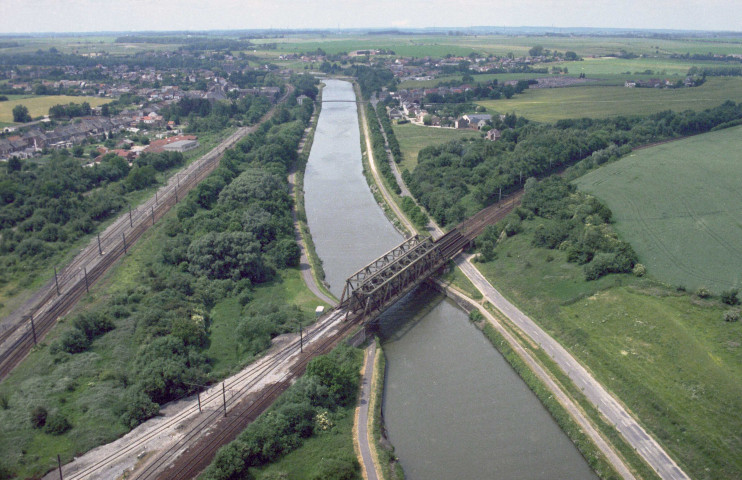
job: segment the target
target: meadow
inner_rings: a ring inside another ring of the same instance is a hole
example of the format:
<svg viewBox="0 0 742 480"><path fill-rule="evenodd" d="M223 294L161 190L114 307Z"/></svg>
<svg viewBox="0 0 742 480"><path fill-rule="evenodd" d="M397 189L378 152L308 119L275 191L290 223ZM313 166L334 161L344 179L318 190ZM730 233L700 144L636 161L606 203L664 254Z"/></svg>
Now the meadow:
<svg viewBox="0 0 742 480"><path fill-rule="evenodd" d="M57 95L49 96L35 96L18 99L9 99L8 101L0 102L0 122L13 122L13 116L12 111L15 106L20 104L27 107L32 118L48 115L50 107L60 104L65 105L71 103L81 104L85 102L89 103L91 107L99 106L111 102L110 98L58 95Z"/></svg>
<svg viewBox="0 0 742 480"><path fill-rule="evenodd" d="M441 128L421 126L408 123L399 125L395 124L393 126L394 132L400 145L404 158L400 165L401 170L407 169L412 171L417 164L417 154L423 148L430 145L435 145L458 139L475 137L481 134L472 130L459 130L447 128Z"/></svg>
<svg viewBox="0 0 742 480"><path fill-rule="evenodd" d="M742 78L736 77L710 78L700 87L673 89L634 88L598 86L545 89L530 89L509 99L479 101L475 103L485 107L491 113L505 113L512 112L536 121L553 122L563 118L602 118L614 116L646 115L666 110L682 111L688 109L698 111L717 106L727 100L742 101Z"/></svg>
<svg viewBox="0 0 742 480"><path fill-rule="evenodd" d="M632 244L651 276L669 285L681 285L694 290L702 285L715 293L742 285L742 198L738 182L742 175L742 127L734 127L636 151L616 162L599 168L576 180L579 188L595 195L605 202L613 211L616 228L623 238Z"/></svg>
<svg viewBox="0 0 742 480"><path fill-rule="evenodd" d="M499 242L495 261L477 265L495 287L528 314L575 356L640 419L685 471L694 479L735 478L742 469L742 458L737 454L742 446L742 417L736 414L742 407L742 324L723 322L722 317L725 308L716 300L702 300L691 294L678 292L630 275L610 275L591 282L585 281L581 266L566 262L566 252L532 247L531 238L536 221L524 221L523 232Z"/></svg>

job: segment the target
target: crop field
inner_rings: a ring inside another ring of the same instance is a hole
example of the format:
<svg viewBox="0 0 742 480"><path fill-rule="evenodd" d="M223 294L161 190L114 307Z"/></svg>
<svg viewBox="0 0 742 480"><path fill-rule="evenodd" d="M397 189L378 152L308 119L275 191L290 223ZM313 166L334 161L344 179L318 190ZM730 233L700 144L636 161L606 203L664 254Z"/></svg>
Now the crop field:
<svg viewBox="0 0 742 480"><path fill-rule="evenodd" d="M704 286L715 292L742 287L742 193L739 181L742 176L742 127L735 127L633 152L630 156L589 173L576 181L578 187L597 196L612 209L618 232L636 249L642 263L647 264L649 275L671 285L681 285L693 289Z"/></svg>
<svg viewBox="0 0 742 480"><path fill-rule="evenodd" d="M452 140L464 138L478 137L480 133L470 130L459 130L448 128L443 128L429 127L410 124L395 125L394 124L393 128L403 154L404 160L400 165L400 169L407 169L412 171L417 164L417 156L419 151L423 148L428 146L441 144Z"/></svg>
<svg viewBox="0 0 742 480"><path fill-rule="evenodd" d="M548 49L562 51L572 50L581 55L592 55L603 56L617 53L623 50L637 54L705 54L709 53L722 54L738 53L742 47L742 39L729 37L706 38L670 39L578 36L574 37L554 37L519 35L508 36L502 35L482 35L458 36L436 35L405 36L393 35L373 35L349 37L289 36L283 39L268 39L263 42L278 42L278 52L312 51L319 47L331 54L362 49L392 49L397 55L423 57L427 55L440 57L448 54L465 56L472 52L501 55L511 52L517 55L526 55L530 47L538 44Z"/></svg>
<svg viewBox="0 0 742 480"><path fill-rule="evenodd" d="M39 96L15 100L9 100L4 102L0 102L0 122L13 122L13 116L12 111L15 106L21 104L27 107L31 116L36 117L48 114L50 107L59 104L79 103L88 102L93 107L102 105L111 102L111 98L70 96L60 95L54 95L50 96Z"/></svg>
<svg viewBox="0 0 742 480"><path fill-rule="evenodd" d="M710 78L700 87L673 89L663 89L592 86L548 89L532 89L508 99L481 101L477 102L491 112L505 113L512 112L536 121L551 122L564 118L580 118L584 117L601 118L620 115L645 115L667 110L683 111L689 109L698 111L717 106L727 100L742 101L742 77L724 77L722 78Z"/></svg>
<svg viewBox="0 0 742 480"><path fill-rule="evenodd" d="M591 282L585 281L581 266L566 262L566 252L532 247L530 235L538 221L524 221L524 231L497 244L498 255L494 261L477 265L494 286L529 315L581 361L609 391L613 392L654 435L691 478L710 480L725 478L737 478L742 466L739 450L742 446L742 416L736 414L742 407L742 323L723 322L722 315L726 309L716 300L701 300L688 293L683 294L656 285L653 281L628 275L610 275Z"/></svg>

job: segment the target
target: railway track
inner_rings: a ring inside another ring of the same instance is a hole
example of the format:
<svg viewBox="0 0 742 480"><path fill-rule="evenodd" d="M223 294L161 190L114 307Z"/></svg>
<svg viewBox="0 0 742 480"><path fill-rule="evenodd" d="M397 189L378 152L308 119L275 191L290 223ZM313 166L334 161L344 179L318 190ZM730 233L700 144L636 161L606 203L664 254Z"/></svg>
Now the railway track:
<svg viewBox="0 0 742 480"><path fill-rule="evenodd" d="M68 313L76 303L103 274L119 259L124 256L139 238L189 192L218 166L225 150L232 147L243 137L256 130L257 126L242 127L205 155L169 179L168 183L157 191L154 196L136 208L120 216L101 234L97 236L67 265L55 274L55 278L42 287L42 293L30 307L24 306L28 315L17 311L10 315L21 318L12 319L0 333L0 381L6 377L26 356L37 343L42 340L55 324L58 318ZM275 106L264 115L259 124L270 118L275 110ZM282 102L292 90L288 90Z"/></svg>
<svg viewBox="0 0 742 480"><path fill-rule="evenodd" d="M63 468L64 478L72 480L96 478L108 473L121 461L136 455L159 437L171 435L187 425L188 431L183 434L180 439L145 463L142 470L133 472L129 478L194 478L199 471L209 464L219 447L235 438L240 431L270 405L304 370L308 362L316 356L328 352L344 338L359 322L353 317L348 321L342 321L345 311L333 311L307 329L303 338L304 352L300 351L300 339L295 339L247 367L241 372L225 381L225 387L216 385L200 395L201 413L196 399L192 399L192 406L184 408L170 418L140 437L128 440L121 438L121 447L114 444L103 447L110 449L111 453L89 465L76 466L74 462ZM282 372L282 368L287 363L294 363ZM50 472L46 478L54 478L55 472ZM230 397L223 396L225 391L229 391Z"/></svg>
<svg viewBox="0 0 742 480"><path fill-rule="evenodd" d="M310 360L316 356L328 353L358 325L358 317L351 317L351 320L341 321L339 330L332 336L322 339L310 350L305 352L281 379L254 399L246 399L237 404L232 416L222 418L220 428L211 435L204 437L192 447L185 451L183 455L173 461L176 452L168 452L154 464L159 466L154 468L150 465L140 474L135 475L137 479L178 480L188 478L195 478L210 464L219 448L232 440L250 423L265 410L290 386L294 379L303 374ZM161 466L170 462L171 466L165 470L161 470ZM344 313L339 310L337 318L342 318ZM199 431L197 426L191 432Z"/></svg>

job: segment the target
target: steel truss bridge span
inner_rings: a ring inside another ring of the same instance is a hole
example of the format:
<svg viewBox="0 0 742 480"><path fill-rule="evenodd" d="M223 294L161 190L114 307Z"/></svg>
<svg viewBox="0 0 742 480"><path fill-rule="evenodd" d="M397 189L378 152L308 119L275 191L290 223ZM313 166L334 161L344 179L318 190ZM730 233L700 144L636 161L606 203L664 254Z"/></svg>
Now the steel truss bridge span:
<svg viewBox="0 0 742 480"><path fill-rule="evenodd" d="M457 254L470 243L471 239L455 229L435 241L431 237L421 238L417 235L406 240L396 247L364 267L347 279L339 306L348 310L349 314L360 315L367 322L372 320L418 285L443 267Z"/></svg>
<svg viewBox="0 0 742 480"><path fill-rule="evenodd" d="M518 192L504 201L499 202L482 210L436 240L429 237L422 238L417 235L407 239L397 246L351 275L346 281L338 308L344 308L356 318L360 318L367 323L373 320L394 303L443 267L479 236L487 226L501 220L519 203L522 192Z"/></svg>

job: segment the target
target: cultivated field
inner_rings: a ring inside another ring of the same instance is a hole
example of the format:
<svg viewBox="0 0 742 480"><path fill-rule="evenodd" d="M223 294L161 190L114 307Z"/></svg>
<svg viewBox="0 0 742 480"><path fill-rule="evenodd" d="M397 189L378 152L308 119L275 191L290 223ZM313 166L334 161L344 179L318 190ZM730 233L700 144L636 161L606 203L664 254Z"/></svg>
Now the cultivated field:
<svg viewBox="0 0 742 480"><path fill-rule="evenodd" d="M510 99L480 101L475 103L485 106L491 114L495 112L501 113L512 112L536 121L551 122L564 118L580 118L584 117L601 118L619 115L625 116L650 114L666 110L682 111L688 109L697 111L717 106L727 100L742 101L742 77L725 77L723 78L710 78L700 87L673 89L632 88L595 86L546 89L532 89Z"/></svg>
<svg viewBox="0 0 742 480"><path fill-rule="evenodd" d="M405 160L400 164L401 170L405 168L412 171L417 164L417 156L419 151L426 146L441 144L456 139L477 137L481 134L472 130L459 130L447 128L442 128L428 127L410 124L403 124L401 125L393 125L393 128L403 154Z"/></svg>
<svg viewBox="0 0 742 480"><path fill-rule="evenodd" d="M575 181L580 188L594 194L607 203L613 211L617 229L625 240L631 243L648 269L650 275L670 285L682 285L692 289L704 286L717 293L723 290L742 287L742 192L739 187L742 176L742 126L728 129L638 151L613 164L607 165Z"/></svg>
<svg viewBox="0 0 742 480"><path fill-rule="evenodd" d="M50 107L59 104L79 103L88 102L93 107L102 105L111 102L110 98L72 96L58 95L50 96L38 96L21 99L13 99L6 101L0 103L0 122L13 122L13 117L12 110L16 105L21 104L27 107L31 116L36 117L48 114Z"/></svg>
<svg viewBox="0 0 742 480"><path fill-rule="evenodd" d="M571 50L583 56L592 55L602 56L617 53L623 50L639 55L668 54L706 54L710 52L717 54L739 53L742 44L742 40L733 37L673 39L610 37L554 37L515 35L510 36L500 35L455 36L439 35L385 35L347 36L291 35L284 38L271 38L263 40L255 40L255 43L278 43L278 52L306 52L321 48L331 54L362 49L392 49L397 55L422 57L427 56L444 56L448 54L465 56L472 52L488 54L505 55L510 52L516 55L527 55L529 48L537 44L551 50L565 51Z"/></svg>

